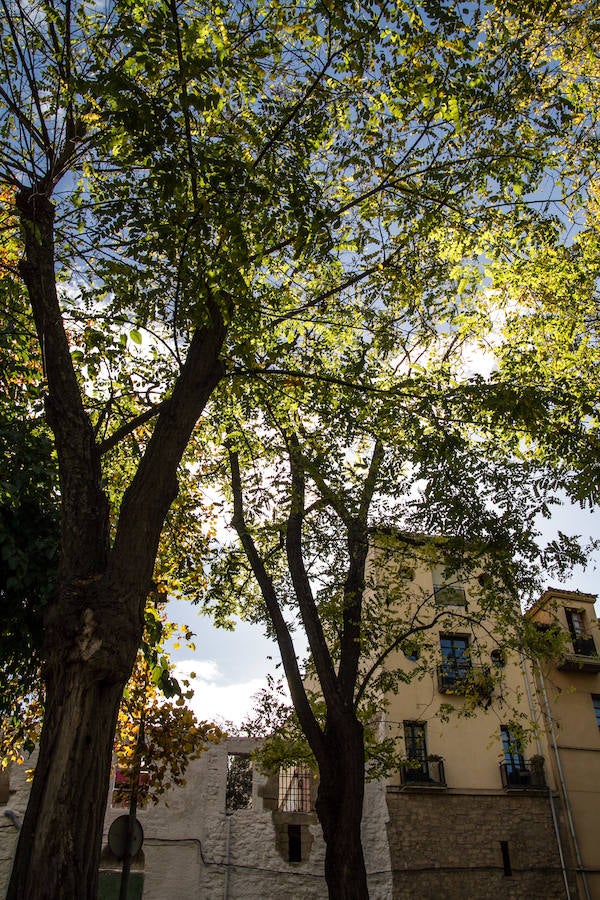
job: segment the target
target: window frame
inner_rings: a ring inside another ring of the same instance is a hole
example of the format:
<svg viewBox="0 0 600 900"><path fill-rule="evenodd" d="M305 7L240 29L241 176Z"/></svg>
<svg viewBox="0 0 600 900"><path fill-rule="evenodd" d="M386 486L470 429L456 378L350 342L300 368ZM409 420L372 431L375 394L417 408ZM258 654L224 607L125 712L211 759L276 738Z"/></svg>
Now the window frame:
<svg viewBox="0 0 600 900"><path fill-rule="evenodd" d="M600 730L600 694L591 694L592 702L595 714L596 720L596 724Z"/></svg>
<svg viewBox="0 0 600 900"><path fill-rule="evenodd" d="M518 783L519 774L527 769L522 744L511 730L510 725L502 724L500 729L504 762L509 783L512 783L511 779L516 779Z"/></svg>
<svg viewBox="0 0 600 900"><path fill-rule="evenodd" d="M585 610L579 608L569 607L565 607L565 614L568 628L573 640L587 636L586 619Z"/></svg>
<svg viewBox="0 0 600 900"><path fill-rule="evenodd" d="M406 765L404 775L407 782L421 782L429 779L429 770L426 726L424 722L416 720L405 720L403 723L405 754L408 762L420 763L418 766Z"/></svg>
<svg viewBox="0 0 600 900"><path fill-rule="evenodd" d="M455 685L463 683L469 676L473 667L470 651L471 645L469 635L458 633L440 633L439 637L441 657L442 655L441 671L443 684L446 689L452 689ZM461 648L454 646L454 642L460 642L464 645ZM451 642L449 647L444 647L444 642ZM455 652L460 649L460 653Z"/></svg>

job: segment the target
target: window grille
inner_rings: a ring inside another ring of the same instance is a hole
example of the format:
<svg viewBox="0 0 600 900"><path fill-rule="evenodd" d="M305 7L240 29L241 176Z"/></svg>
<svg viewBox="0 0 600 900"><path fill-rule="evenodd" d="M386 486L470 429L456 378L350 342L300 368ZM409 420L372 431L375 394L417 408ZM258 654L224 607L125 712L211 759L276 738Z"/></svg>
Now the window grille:
<svg viewBox="0 0 600 900"><path fill-rule="evenodd" d="M115 773L115 778L112 799L112 808L118 808L129 809L131 800L132 780L132 771L117 767ZM137 804L138 807L144 807L147 805L150 782L150 773L142 770L139 774Z"/></svg>
<svg viewBox="0 0 600 900"><path fill-rule="evenodd" d="M278 793L279 803L279 810L287 812L308 812L312 811L311 794L311 787L312 773L308 767L299 765L281 768L279 772L279 789Z"/></svg>

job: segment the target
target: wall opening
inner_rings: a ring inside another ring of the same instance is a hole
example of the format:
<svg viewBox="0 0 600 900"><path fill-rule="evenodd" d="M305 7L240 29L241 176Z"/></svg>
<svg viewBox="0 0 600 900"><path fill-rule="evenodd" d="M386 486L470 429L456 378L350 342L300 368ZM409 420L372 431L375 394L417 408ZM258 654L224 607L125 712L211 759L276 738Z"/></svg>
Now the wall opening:
<svg viewBox="0 0 600 900"><path fill-rule="evenodd" d="M500 841L500 845L501 849L503 865L504 875L507 876L512 876L512 869L510 860L509 847L508 841Z"/></svg>
<svg viewBox="0 0 600 900"><path fill-rule="evenodd" d="M250 754L234 753L228 753L227 760L226 801L226 808L227 812L252 808L252 796L253 776L252 763Z"/></svg>
<svg viewBox="0 0 600 900"><path fill-rule="evenodd" d="M302 862L302 826L298 824L288 824L288 862Z"/></svg>
<svg viewBox="0 0 600 900"><path fill-rule="evenodd" d="M278 808L285 812L312 812L311 788L312 774L309 768L302 765L281 767L279 773L278 796Z"/></svg>

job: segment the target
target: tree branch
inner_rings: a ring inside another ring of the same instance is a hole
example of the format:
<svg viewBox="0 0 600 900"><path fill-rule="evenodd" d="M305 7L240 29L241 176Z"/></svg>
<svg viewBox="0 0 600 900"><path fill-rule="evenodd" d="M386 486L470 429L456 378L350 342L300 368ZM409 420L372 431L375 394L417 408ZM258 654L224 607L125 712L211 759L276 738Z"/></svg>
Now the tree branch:
<svg viewBox="0 0 600 900"><path fill-rule="evenodd" d="M377 439L373 450L368 473L363 486L359 508L358 517L363 526L367 526L368 515L370 507L377 484L378 475L384 458L384 447L381 441Z"/></svg>
<svg viewBox="0 0 600 900"><path fill-rule="evenodd" d="M27 288L42 354L42 359L48 386L46 409L48 422L55 436L59 465L62 506L62 531L61 570L83 577L94 574L102 569L108 552L108 504L102 488L100 459L90 419L84 407L62 318L56 287L54 267L54 208L49 198L29 188L17 192L16 205L24 231L25 255L18 268Z"/></svg>
<svg viewBox="0 0 600 900"><path fill-rule="evenodd" d="M98 444L99 453L103 455L112 449L122 440L141 426L162 412L170 400L164 400L159 403L152 406L128 422L123 424L110 435Z"/></svg>
<svg viewBox="0 0 600 900"><path fill-rule="evenodd" d="M312 747L321 747L323 734L310 706L299 669L294 647L289 630L282 614L274 585L259 554L245 521L243 494L238 453L229 447L228 451L230 464L234 511L232 522L261 591L270 618L274 628L294 706L304 732Z"/></svg>
<svg viewBox="0 0 600 900"><path fill-rule="evenodd" d="M135 577L136 586L141 580L150 586L159 539L167 512L178 492L177 469L194 428L223 372L220 354L226 334L226 325L221 311L213 301L208 303L209 323L196 329L191 340L186 360L169 399L161 409L153 432L134 477L123 498L111 558L111 573L116 583L124 584ZM131 558L137 560L137 566L131 567Z"/></svg>
<svg viewBox="0 0 600 900"><path fill-rule="evenodd" d="M313 595L312 590L305 566L302 551L302 528L305 511L304 497L305 493L304 473L300 463L297 438L294 434L289 441L289 454L291 473L291 500L286 532L286 549L288 565L302 620L313 658L317 674L326 704L335 706L339 705L339 688L333 664Z"/></svg>

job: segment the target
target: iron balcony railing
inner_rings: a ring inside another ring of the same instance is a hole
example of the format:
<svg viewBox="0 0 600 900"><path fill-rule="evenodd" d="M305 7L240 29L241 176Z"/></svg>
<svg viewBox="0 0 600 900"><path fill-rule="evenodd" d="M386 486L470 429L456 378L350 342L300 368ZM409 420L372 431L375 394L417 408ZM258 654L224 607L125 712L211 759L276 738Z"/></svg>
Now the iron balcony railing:
<svg viewBox="0 0 600 900"><path fill-rule="evenodd" d="M440 606L466 606L466 594L464 588L451 585L440 585L434 584L434 599L436 604Z"/></svg>
<svg viewBox="0 0 600 900"><path fill-rule="evenodd" d="M542 758L536 758L535 762L524 760L526 759L515 760L511 762L505 761L500 764L500 768L502 784L505 789L541 789L546 787L546 781L544 771L544 762Z"/></svg>
<svg viewBox="0 0 600 900"><path fill-rule="evenodd" d="M409 759L406 764L402 765L400 771L401 781L402 785L408 786L412 785L417 786L442 787L446 787L444 764L442 759L426 759L422 760L418 759Z"/></svg>
<svg viewBox="0 0 600 900"><path fill-rule="evenodd" d="M585 636L581 636L573 639L573 652L577 655L589 657L598 657L598 652L595 643L592 637Z"/></svg>

